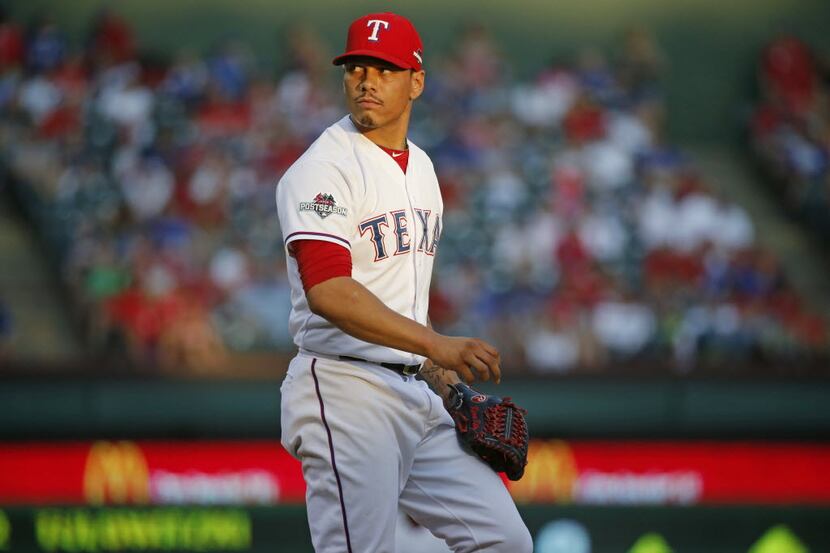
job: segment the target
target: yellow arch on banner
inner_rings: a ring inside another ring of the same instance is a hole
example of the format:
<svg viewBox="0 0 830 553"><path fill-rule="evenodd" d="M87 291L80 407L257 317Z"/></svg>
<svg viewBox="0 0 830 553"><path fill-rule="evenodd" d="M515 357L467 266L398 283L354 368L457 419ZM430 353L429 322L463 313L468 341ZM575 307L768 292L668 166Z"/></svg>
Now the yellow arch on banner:
<svg viewBox="0 0 830 553"><path fill-rule="evenodd" d="M521 480L509 483L509 489L511 494L518 503L570 503L573 499L578 475L578 471L572 450L569 444L562 440L550 440L546 441L536 440L531 442L528 454L528 464Z"/></svg>
<svg viewBox="0 0 830 553"><path fill-rule="evenodd" d="M85 498L89 503L98 505L106 503L113 503L117 504L130 503L144 504L150 501L149 469L144 454L138 445L130 441L100 441L94 443L90 448L85 465L83 486Z"/></svg>

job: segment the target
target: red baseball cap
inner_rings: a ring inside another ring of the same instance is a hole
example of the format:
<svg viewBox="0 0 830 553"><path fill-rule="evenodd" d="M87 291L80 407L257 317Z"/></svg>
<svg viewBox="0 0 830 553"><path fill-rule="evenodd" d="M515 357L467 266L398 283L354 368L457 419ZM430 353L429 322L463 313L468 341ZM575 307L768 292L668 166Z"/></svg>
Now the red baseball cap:
<svg viewBox="0 0 830 553"><path fill-rule="evenodd" d="M422 42L413 24L405 17L389 12L365 15L354 21L349 28L345 52L333 59L333 65L340 65L346 62L349 57L358 56L368 56L383 60L403 69L421 70L422 66L423 47Z"/></svg>

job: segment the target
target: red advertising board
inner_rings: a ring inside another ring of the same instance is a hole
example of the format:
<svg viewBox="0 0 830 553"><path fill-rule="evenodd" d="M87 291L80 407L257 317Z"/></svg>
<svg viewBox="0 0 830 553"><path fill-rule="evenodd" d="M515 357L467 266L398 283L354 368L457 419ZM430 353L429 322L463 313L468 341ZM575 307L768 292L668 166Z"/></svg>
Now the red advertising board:
<svg viewBox="0 0 830 553"><path fill-rule="evenodd" d="M830 504L830 445L756 442L646 442L570 441L550 440L531 443L528 466L523 480L507 483L518 503L639 504Z"/></svg>
<svg viewBox="0 0 830 553"><path fill-rule="evenodd" d="M55 444L0 444L0 504L225 504L270 504L304 502L305 487L299 463L286 452L278 442L265 441L157 442L104 441L92 443Z"/></svg>
<svg viewBox="0 0 830 553"><path fill-rule="evenodd" d="M830 504L830 445L753 442L655 442L534 440L530 449L530 461L522 481L506 483L518 503L638 504ZM0 445L0 505L140 504L263 505L304 502L305 488L299 464L276 441L144 442L104 442L86 443L21 443Z"/></svg>

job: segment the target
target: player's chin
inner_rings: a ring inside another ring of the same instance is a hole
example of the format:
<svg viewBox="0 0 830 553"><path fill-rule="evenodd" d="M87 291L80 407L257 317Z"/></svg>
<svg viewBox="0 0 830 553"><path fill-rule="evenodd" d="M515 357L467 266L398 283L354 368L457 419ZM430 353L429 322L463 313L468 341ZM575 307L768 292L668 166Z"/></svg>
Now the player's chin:
<svg viewBox="0 0 830 553"><path fill-rule="evenodd" d="M370 114L359 110L355 113L353 113L353 119L362 127L371 129L377 127L377 120Z"/></svg>

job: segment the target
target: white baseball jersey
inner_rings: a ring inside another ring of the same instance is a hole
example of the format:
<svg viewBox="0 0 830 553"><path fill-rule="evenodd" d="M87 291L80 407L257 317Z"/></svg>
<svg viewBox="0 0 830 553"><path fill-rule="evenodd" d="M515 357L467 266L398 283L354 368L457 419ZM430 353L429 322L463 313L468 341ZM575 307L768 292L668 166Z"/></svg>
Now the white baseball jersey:
<svg viewBox="0 0 830 553"><path fill-rule="evenodd" d="M420 148L409 142L409 160L405 175L392 157L359 132L347 115L326 130L288 170L278 184L276 193L278 213L286 249L295 240L321 240L347 247L351 253L353 278L362 284L391 309L422 324L427 324L429 289L433 264L441 232L442 199L432 162ZM301 350L332 356L346 355L376 362L415 364L423 362L422 357L406 352L365 342L343 332L325 319L312 313L308 305L295 259L288 254L288 272L292 303L289 325L295 343Z"/></svg>

